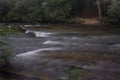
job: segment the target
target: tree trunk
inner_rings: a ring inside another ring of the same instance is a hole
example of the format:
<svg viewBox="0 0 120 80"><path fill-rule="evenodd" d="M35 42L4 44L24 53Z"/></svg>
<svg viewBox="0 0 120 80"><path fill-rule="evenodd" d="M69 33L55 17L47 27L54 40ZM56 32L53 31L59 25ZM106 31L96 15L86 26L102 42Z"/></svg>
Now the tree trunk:
<svg viewBox="0 0 120 80"><path fill-rule="evenodd" d="M97 5L99 18L103 17L102 16L101 11L100 2L101 1L97 0Z"/></svg>

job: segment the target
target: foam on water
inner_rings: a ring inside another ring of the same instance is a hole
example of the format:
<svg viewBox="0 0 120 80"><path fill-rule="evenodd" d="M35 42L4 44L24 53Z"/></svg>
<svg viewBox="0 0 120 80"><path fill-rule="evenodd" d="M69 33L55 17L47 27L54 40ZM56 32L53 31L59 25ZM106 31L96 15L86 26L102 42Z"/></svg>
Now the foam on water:
<svg viewBox="0 0 120 80"><path fill-rule="evenodd" d="M76 42L74 42L70 40L69 42L63 41L54 41L48 40L42 43L45 45L58 45L69 46L70 45L75 46L80 44L79 42L79 44Z"/></svg>
<svg viewBox="0 0 120 80"><path fill-rule="evenodd" d="M50 37L48 36L53 33L48 32L36 32L38 31L34 32L37 38L38 37Z"/></svg>
<svg viewBox="0 0 120 80"><path fill-rule="evenodd" d="M35 37L48 37L52 34L54 34L50 32L46 32L36 31L32 31L28 30L24 33L34 33L35 35Z"/></svg>
<svg viewBox="0 0 120 80"><path fill-rule="evenodd" d="M52 44L50 45L57 44L65 44L59 41L54 41L48 40L43 43L44 44Z"/></svg>
<svg viewBox="0 0 120 80"><path fill-rule="evenodd" d="M25 57L35 55L36 53L44 51L52 51L57 50L61 50L61 48L41 48L43 49L39 49L37 50L31 51L24 53L16 55L16 57L24 57L27 56Z"/></svg>

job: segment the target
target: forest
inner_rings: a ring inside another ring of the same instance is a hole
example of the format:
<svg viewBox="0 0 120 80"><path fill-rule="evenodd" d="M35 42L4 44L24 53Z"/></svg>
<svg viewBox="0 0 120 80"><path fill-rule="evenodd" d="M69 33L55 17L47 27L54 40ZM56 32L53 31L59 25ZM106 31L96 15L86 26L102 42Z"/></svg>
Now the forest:
<svg viewBox="0 0 120 80"><path fill-rule="evenodd" d="M50 23L62 23L60 22L66 23L70 23L72 19L73 19L77 17L82 18L92 18L90 17L100 18L101 20L101 22L118 23L119 23L120 17L120 1L118 0L0 0L0 22L29 22Z"/></svg>

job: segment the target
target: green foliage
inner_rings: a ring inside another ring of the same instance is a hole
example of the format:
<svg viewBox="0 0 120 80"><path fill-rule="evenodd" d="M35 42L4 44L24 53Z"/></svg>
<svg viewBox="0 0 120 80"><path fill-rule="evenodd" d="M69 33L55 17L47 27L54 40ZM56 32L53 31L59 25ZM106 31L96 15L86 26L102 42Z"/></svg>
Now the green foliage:
<svg viewBox="0 0 120 80"><path fill-rule="evenodd" d="M0 64L8 64L12 56L12 52L8 49L9 43L7 37L7 35L11 33L15 33L15 30L11 28L5 27L7 26L3 26L1 27L0 25Z"/></svg>
<svg viewBox="0 0 120 80"><path fill-rule="evenodd" d="M56 21L65 21L65 18L66 20L69 16L70 18L71 5L69 0L47 0L41 3L42 10L45 15L44 16L46 20L53 21L53 22Z"/></svg>
<svg viewBox="0 0 120 80"><path fill-rule="evenodd" d="M0 62L3 64L8 64L12 56L12 52L9 50L5 48L0 48Z"/></svg>
<svg viewBox="0 0 120 80"><path fill-rule="evenodd" d="M7 15L6 16L7 20L10 22L18 21L21 20L21 16L18 14L12 11L10 13L9 11Z"/></svg>
<svg viewBox="0 0 120 80"><path fill-rule="evenodd" d="M5 5L7 6L5 7L6 6L0 6L0 10L1 8L3 12L1 13L0 11L0 16L4 16L2 18L6 19L4 20L11 22L16 21L20 22L18 21L25 22L34 22L38 21L39 22L44 21L55 22L59 21L63 22L61 21L66 21L66 19L70 17L70 13L72 9L71 8L71 1L67 0L9 0L9 4L7 1L8 0L5 0L8 3L6 4L4 4ZM5 1L3 0L1 1L0 1L0 5L1 4L3 5L3 3L2 1ZM5 12L5 15L1 14L4 12ZM9 8L9 10L7 9L4 8L8 8ZM10 6L12 7L9 7Z"/></svg>
<svg viewBox="0 0 120 80"><path fill-rule="evenodd" d="M68 76L68 78L61 78L57 80L85 80L83 78L87 75L88 71L87 70L82 68L78 66L76 66L74 67L69 69Z"/></svg>
<svg viewBox="0 0 120 80"><path fill-rule="evenodd" d="M83 77L85 77L87 73L87 70L84 69L76 66L75 68L69 70L69 80L83 80Z"/></svg>
<svg viewBox="0 0 120 80"><path fill-rule="evenodd" d="M102 18L103 17L107 16L107 11L110 4L110 0L99 0L100 2L101 10L102 14Z"/></svg>
<svg viewBox="0 0 120 80"><path fill-rule="evenodd" d="M116 1L115 3L109 6L108 11L108 16L110 20L111 23L120 23L119 20L120 22L120 1Z"/></svg>
<svg viewBox="0 0 120 80"><path fill-rule="evenodd" d="M110 5L109 9L108 10L108 14L111 18L115 18L120 19L120 2L119 2L114 5Z"/></svg>
<svg viewBox="0 0 120 80"><path fill-rule="evenodd" d="M13 33L11 34L15 33L14 34L18 33L17 29L13 28L10 26L9 27L5 26L0 26L0 37L4 37L7 36L7 35Z"/></svg>
<svg viewBox="0 0 120 80"><path fill-rule="evenodd" d="M96 16L98 15L96 6L97 8L96 0L0 0L0 21L13 22L68 22L69 19L76 17L86 17L91 15ZM103 18L104 17L110 16L108 17L112 19L114 18L114 22L119 21L120 17L120 1L118 0L99 0L100 2L100 6ZM79 21L74 20L70 22L80 23L79 22ZM116 2L116 4L113 3ZM92 12L93 10L93 14ZM113 1L115 2L112 2Z"/></svg>
<svg viewBox="0 0 120 80"><path fill-rule="evenodd" d="M5 17L10 10L12 6L11 0L0 0L0 21L5 21L6 20Z"/></svg>

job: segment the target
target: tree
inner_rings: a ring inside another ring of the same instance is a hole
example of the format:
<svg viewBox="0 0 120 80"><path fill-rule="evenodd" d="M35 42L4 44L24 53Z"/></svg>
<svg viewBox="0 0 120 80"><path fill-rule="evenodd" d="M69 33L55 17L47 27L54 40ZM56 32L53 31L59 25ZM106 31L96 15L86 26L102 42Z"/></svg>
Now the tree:
<svg viewBox="0 0 120 80"><path fill-rule="evenodd" d="M44 16L46 20L55 22L56 21L65 21L65 18L66 20L69 16L70 18L70 13L72 9L71 10L71 5L70 0L46 0L41 3L42 11L44 14Z"/></svg>
<svg viewBox="0 0 120 80"><path fill-rule="evenodd" d="M8 12L9 12L11 7L12 7L11 0L0 0L0 21L5 21L5 17Z"/></svg>
<svg viewBox="0 0 120 80"><path fill-rule="evenodd" d="M113 0L113 4L112 2L108 9L108 17L112 20L113 20L114 23L120 23L119 20L120 22L120 1L118 0Z"/></svg>
<svg viewBox="0 0 120 80"><path fill-rule="evenodd" d="M101 12L100 1L99 0L95 0L97 1L98 12L99 16L100 19L102 16Z"/></svg>

